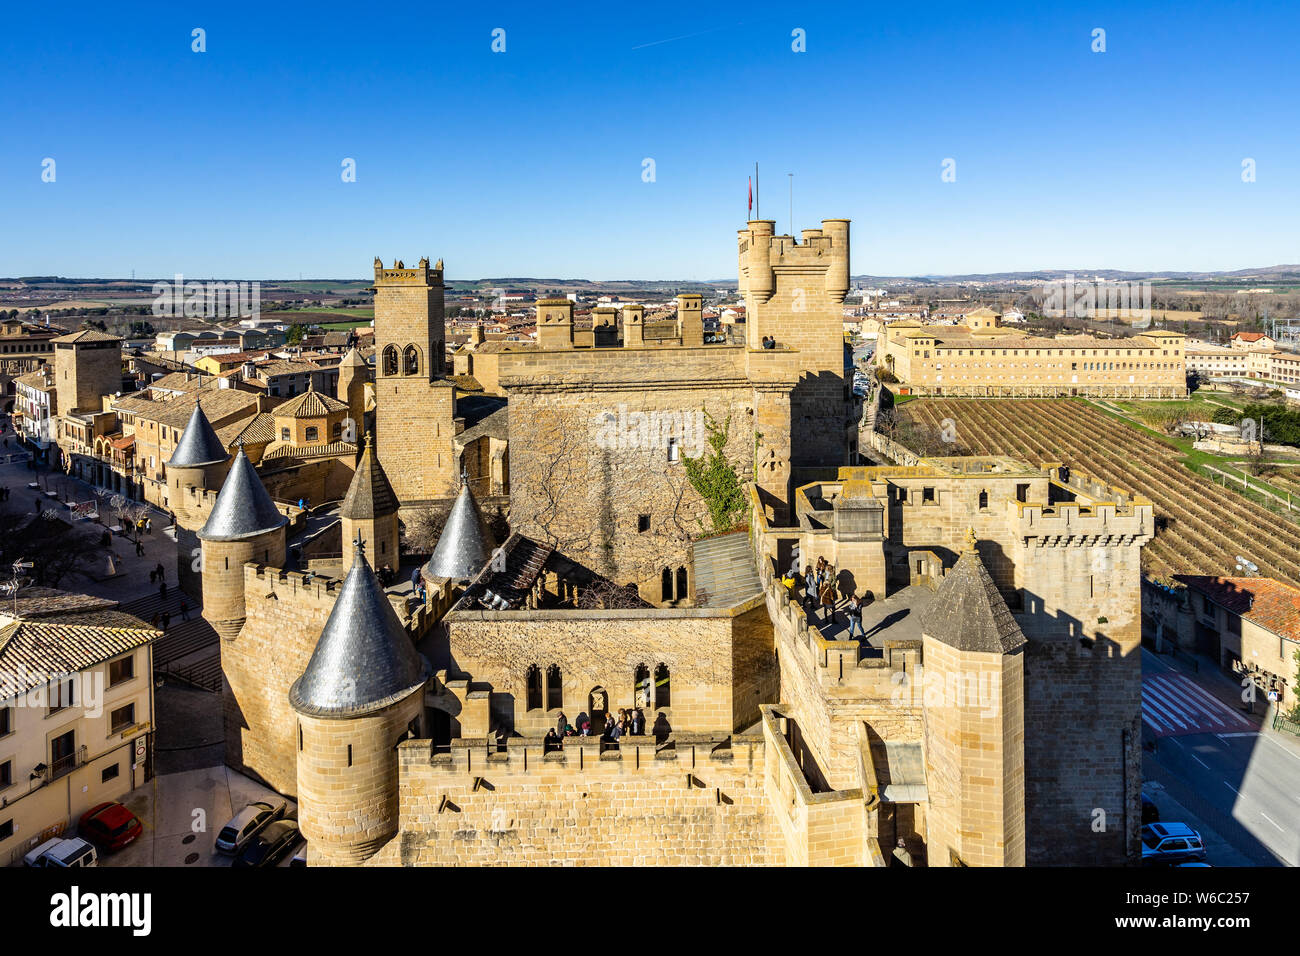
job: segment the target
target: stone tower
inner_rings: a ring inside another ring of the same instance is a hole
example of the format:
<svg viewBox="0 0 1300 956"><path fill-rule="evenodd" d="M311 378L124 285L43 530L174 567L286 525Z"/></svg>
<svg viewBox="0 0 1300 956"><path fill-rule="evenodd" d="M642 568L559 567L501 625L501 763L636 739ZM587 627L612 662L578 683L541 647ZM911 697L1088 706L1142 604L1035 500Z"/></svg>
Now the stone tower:
<svg viewBox="0 0 1300 956"><path fill-rule="evenodd" d="M349 415L353 423L353 441L359 442L366 433L365 419L366 403L365 399L366 385L369 380L369 369L365 359L352 347L343 357L340 363L336 397L347 404L350 410Z"/></svg>
<svg viewBox="0 0 1300 956"><path fill-rule="evenodd" d="M537 323L537 340L538 348L544 350L570 349L574 346L573 323L574 302L567 299L542 299L536 303Z"/></svg>
<svg viewBox="0 0 1300 956"><path fill-rule="evenodd" d="M359 541L374 555L375 563L380 566L386 564L395 569L399 564L399 501L373 449L370 436L366 436L364 448L352 481L340 509L342 542ZM355 550L344 546L343 565L345 572L350 566Z"/></svg>
<svg viewBox="0 0 1300 956"><path fill-rule="evenodd" d="M758 484L771 504L789 499L795 469L848 464L848 413L851 406L844 379L844 352L842 304L849 288L849 219L827 219L820 229L804 230L801 242L789 236L775 236L773 220L751 220L738 236L739 288L746 304L747 370L754 389L755 427L761 437L757 446ZM775 339L775 349L763 349L764 338Z"/></svg>
<svg viewBox="0 0 1300 956"><path fill-rule="evenodd" d="M702 296L698 294L682 294L677 296L677 330L682 346L703 346L703 309Z"/></svg>
<svg viewBox="0 0 1300 956"><path fill-rule="evenodd" d="M1141 549L1154 535L1154 506L1145 499L1122 500L1118 503L1102 500L1089 507L1071 501L1017 504L1015 545L1012 554L1023 607L1016 615L1026 638L1026 801L1029 832L1055 834L1051 846L1030 842L1027 864L1121 866L1135 861L1140 853L1141 725Z"/></svg>
<svg viewBox="0 0 1300 956"><path fill-rule="evenodd" d="M196 533L207 518L206 493L219 489L228 470L231 457L215 432L201 407L198 401L171 457L165 464L168 503L176 518L178 579L185 592L200 600L202 596L202 579L197 567L200 545Z"/></svg>
<svg viewBox="0 0 1300 956"><path fill-rule="evenodd" d="M60 416L77 412L100 412L102 396L121 392L122 385L121 338L90 329L84 329L77 332L52 339L55 350L54 361L57 408Z"/></svg>
<svg viewBox="0 0 1300 956"><path fill-rule="evenodd" d="M407 269L399 260L391 270L375 259L376 416L376 449L404 507L451 496L455 489L453 437L455 433L455 386L443 377L445 354L444 288L442 260L433 267L423 258L415 269Z"/></svg>
<svg viewBox="0 0 1300 956"><path fill-rule="evenodd" d="M299 717L299 752L297 756L297 792L301 830L309 842L312 864L349 865L362 863L397 833L398 823L398 757L394 746L407 736L423 733L423 692L430 675L428 662L419 654L366 560L362 544L357 540L350 569L306 669L289 691L289 702Z"/></svg>
<svg viewBox="0 0 1300 956"><path fill-rule="evenodd" d="M196 534L201 543L203 615L223 639L230 640L236 638L246 618L245 601L244 563L253 562L279 568L285 565L287 518L276 508L241 445L206 523ZM226 664L227 651L222 648L223 670Z"/></svg>
<svg viewBox="0 0 1300 956"><path fill-rule="evenodd" d="M1026 857L1024 726L1024 636L977 553L973 530L966 548L939 585L935 597L921 614L924 664L920 681L924 693L928 855L930 866L1024 866Z"/></svg>

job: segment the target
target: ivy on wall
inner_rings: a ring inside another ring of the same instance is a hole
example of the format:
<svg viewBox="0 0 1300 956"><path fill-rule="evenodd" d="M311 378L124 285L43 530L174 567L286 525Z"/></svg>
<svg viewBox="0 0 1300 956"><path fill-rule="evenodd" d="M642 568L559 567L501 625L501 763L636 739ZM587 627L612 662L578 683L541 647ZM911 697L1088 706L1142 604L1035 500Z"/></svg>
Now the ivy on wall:
<svg viewBox="0 0 1300 956"><path fill-rule="evenodd" d="M737 525L745 509L745 500L740 481L734 468L723 453L729 438L730 414L721 426L705 411L704 420L710 452L705 452L694 458L685 457L683 461L688 480L704 501L708 510L712 526L709 530L715 533L729 530Z"/></svg>

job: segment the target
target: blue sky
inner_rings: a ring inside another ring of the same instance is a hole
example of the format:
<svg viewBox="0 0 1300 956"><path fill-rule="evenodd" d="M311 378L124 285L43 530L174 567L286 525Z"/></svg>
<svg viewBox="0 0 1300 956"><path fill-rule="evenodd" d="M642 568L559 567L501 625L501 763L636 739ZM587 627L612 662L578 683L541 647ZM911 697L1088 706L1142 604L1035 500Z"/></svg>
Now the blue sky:
<svg viewBox="0 0 1300 956"><path fill-rule="evenodd" d="M762 214L789 229L788 173L793 172L796 229L830 217L852 217L854 273L911 274L1060 268L1229 269L1300 262L1295 225L1300 176L1295 4L744 4L315 4L12 5L0 36L0 275L295 277L364 277L373 257L445 258L449 277L724 278L735 275L735 230L744 224L746 177L760 163ZM191 29L205 29L207 52L191 52ZM356 183L341 182L343 159L356 160ZM1093 29L1105 29L1106 52L1091 52ZM1256 182L1241 182L1245 158L1256 160ZM941 182L942 162L956 161L956 182ZM506 52L491 52L495 28L505 29ZM55 183L40 181L46 157L55 159ZM791 51L795 28L806 31L806 52ZM645 158L655 160L655 181L641 178Z"/></svg>

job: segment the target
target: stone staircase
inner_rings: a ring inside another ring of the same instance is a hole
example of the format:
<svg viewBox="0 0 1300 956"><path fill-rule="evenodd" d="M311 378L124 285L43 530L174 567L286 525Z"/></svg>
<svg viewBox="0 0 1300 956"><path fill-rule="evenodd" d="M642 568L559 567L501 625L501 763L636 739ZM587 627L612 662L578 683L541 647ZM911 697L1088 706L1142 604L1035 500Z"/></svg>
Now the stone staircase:
<svg viewBox="0 0 1300 956"><path fill-rule="evenodd" d="M723 608L735 605L759 595L762 590L747 530L694 542L693 548L693 563L697 604L702 607Z"/></svg>
<svg viewBox="0 0 1300 956"><path fill-rule="evenodd" d="M221 687L219 640L217 633L201 615L199 605L178 588L170 588L165 601L155 594L121 605L119 610L132 614L146 622L150 622L165 611L170 614L170 620L164 636L155 642L153 649L155 675L173 678L206 690L219 691ZM182 621L180 607L182 599L187 603L189 620Z"/></svg>

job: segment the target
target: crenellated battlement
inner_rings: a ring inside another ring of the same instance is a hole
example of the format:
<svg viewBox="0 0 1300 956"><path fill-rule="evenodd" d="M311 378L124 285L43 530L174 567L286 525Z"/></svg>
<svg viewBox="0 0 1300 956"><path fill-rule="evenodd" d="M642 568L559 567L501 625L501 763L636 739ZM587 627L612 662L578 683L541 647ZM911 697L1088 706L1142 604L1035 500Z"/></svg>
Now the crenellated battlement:
<svg viewBox="0 0 1300 956"><path fill-rule="evenodd" d="M394 260L393 268L385 268L381 259L377 256L374 261L374 277L376 286L421 286L434 287L443 285L443 262L440 258L431 268L427 257L421 259L415 268L407 268L401 260Z"/></svg>
<svg viewBox="0 0 1300 956"><path fill-rule="evenodd" d="M476 775L490 784L492 773L509 775L567 773L606 774L638 773L685 774L711 767L760 767L766 747L761 734L737 735L677 734L661 742L653 736L623 737L617 749L598 737L565 737L562 748L548 753L541 739L530 737L508 737L505 752L481 739L458 738L436 751L429 739L405 741L398 748L401 775L414 772L444 775Z"/></svg>
<svg viewBox="0 0 1300 956"><path fill-rule="evenodd" d="M1015 503L1017 532L1023 539L1037 539L1038 546L1063 546L1067 545L1112 546L1143 544L1154 535L1154 507L1149 503L1134 501L1122 504L1102 501L1095 503L1065 502L1049 505Z"/></svg>
<svg viewBox="0 0 1300 956"><path fill-rule="evenodd" d="M766 302L776 291L776 278L778 274L798 277L798 281L807 282L809 277L824 276L824 290L833 302L841 304L849 288L849 219L828 219L822 221L822 229L803 229L802 242L791 236L779 236L774 234L775 220L752 220L738 234L739 271L742 295L752 296L759 302Z"/></svg>

